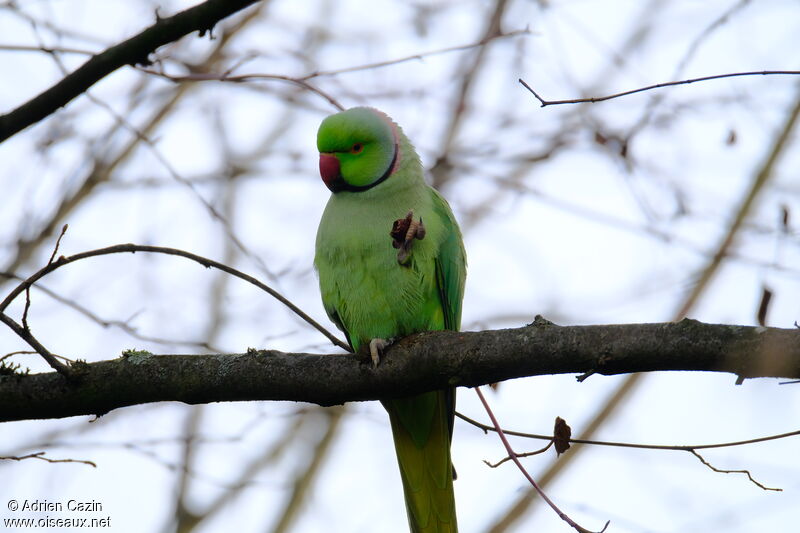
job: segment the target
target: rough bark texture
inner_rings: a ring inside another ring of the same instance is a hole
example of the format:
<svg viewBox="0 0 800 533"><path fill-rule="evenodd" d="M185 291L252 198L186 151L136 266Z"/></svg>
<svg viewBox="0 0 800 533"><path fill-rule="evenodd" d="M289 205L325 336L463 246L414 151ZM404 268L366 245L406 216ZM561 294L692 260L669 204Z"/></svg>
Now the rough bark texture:
<svg viewBox="0 0 800 533"><path fill-rule="evenodd" d="M430 332L407 337L388 349L379 367L374 370L367 355L323 355L255 350L242 354L185 355L154 355L135 351L113 360L73 365L80 378L72 385L59 373L0 375L0 421L64 417L91 414L101 415L119 407L158 401L177 401L194 404L223 401L276 400L304 401L324 405L409 395L450 385L473 386L527 376L567 373L595 373L608 375L635 372L677 370L730 372L742 378L755 377L800 378L800 330L705 324L690 319L675 323L560 327L540 318L523 328L474 332Z"/></svg>

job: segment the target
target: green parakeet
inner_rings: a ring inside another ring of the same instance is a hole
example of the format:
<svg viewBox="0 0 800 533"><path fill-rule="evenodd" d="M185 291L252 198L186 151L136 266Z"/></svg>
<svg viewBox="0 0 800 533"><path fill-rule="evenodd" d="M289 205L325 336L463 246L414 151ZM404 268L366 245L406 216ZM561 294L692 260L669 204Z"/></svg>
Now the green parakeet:
<svg viewBox="0 0 800 533"><path fill-rule="evenodd" d="M422 166L414 147L396 123L377 109L357 107L327 117L320 126L317 139L321 177L332 193L321 220L316 239L315 265L318 272L323 303L329 317L344 332L354 351L368 344L375 363L387 341L416 332L459 328L466 271L465 253L458 225L445 198L424 182ZM455 404L454 388L381 402L388 411L403 485L410 528L414 532L457 532L453 483L454 473L450 456Z"/></svg>

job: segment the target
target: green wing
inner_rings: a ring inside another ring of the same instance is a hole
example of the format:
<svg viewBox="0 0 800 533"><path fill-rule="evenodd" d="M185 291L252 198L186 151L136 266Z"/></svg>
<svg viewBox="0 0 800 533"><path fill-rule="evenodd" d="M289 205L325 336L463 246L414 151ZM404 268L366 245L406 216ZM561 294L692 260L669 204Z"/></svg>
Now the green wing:
<svg viewBox="0 0 800 533"><path fill-rule="evenodd" d="M435 261L437 282L445 320L444 329L456 331L460 329L462 303L466 274L466 256L460 231L449 206L446 201L437 191L432 189L434 197L434 211L442 220L444 225L448 230Z"/></svg>
<svg viewBox="0 0 800 533"><path fill-rule="evenodd" d="M434 212L442 219L447 232L435 261L438 290L444 316L444 329L456 331L460 330L462 304L466 274L466 256L460 231L448 203L436 190L432 189L434 200ZM446 390L445 399L450 416L448 420L450 437L452 440L455 406L455 389Z"/></svg>

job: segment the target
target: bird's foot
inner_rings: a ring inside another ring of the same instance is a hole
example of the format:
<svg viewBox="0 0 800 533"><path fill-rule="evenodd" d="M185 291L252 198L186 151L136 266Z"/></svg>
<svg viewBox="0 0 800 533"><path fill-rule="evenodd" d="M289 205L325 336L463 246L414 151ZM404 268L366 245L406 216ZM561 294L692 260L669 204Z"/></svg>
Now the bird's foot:
<svg viewBox="0 0 800 533"><path fill-rule="evenodd" d="M411 209L404 218L395 220L390 234L393 247L398 250L397 259L398 263L405 266L410 256L411 247L415 239L424 239L426 231L421 217L418 222L413 219L413 212Z"/></svg>
<svg viewBox="0 0 800 533"><path fill-rule="evenodd" d="M382 356L383 352L393 341L393 339L374 338L370 341L369 346L370 354L374 369L379 365L381 356Z"/></svg>

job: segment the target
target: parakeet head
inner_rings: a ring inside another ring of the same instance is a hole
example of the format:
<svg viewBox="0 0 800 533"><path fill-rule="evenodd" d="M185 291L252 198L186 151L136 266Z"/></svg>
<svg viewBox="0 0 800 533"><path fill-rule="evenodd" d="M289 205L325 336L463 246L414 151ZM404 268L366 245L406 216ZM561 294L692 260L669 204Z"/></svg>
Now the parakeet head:
<svg viewBox="0 0 800 533"><path fill-rule="evenodd" d="M389 117L376 109L364 107L357 107L330 116L323 120L318 130L317 145L320 155L319 163L321 176L326 185L332 192L347 191L357 192L372 188L387 179L395 170L399 155L399 142L397 129Z"/></svg>

